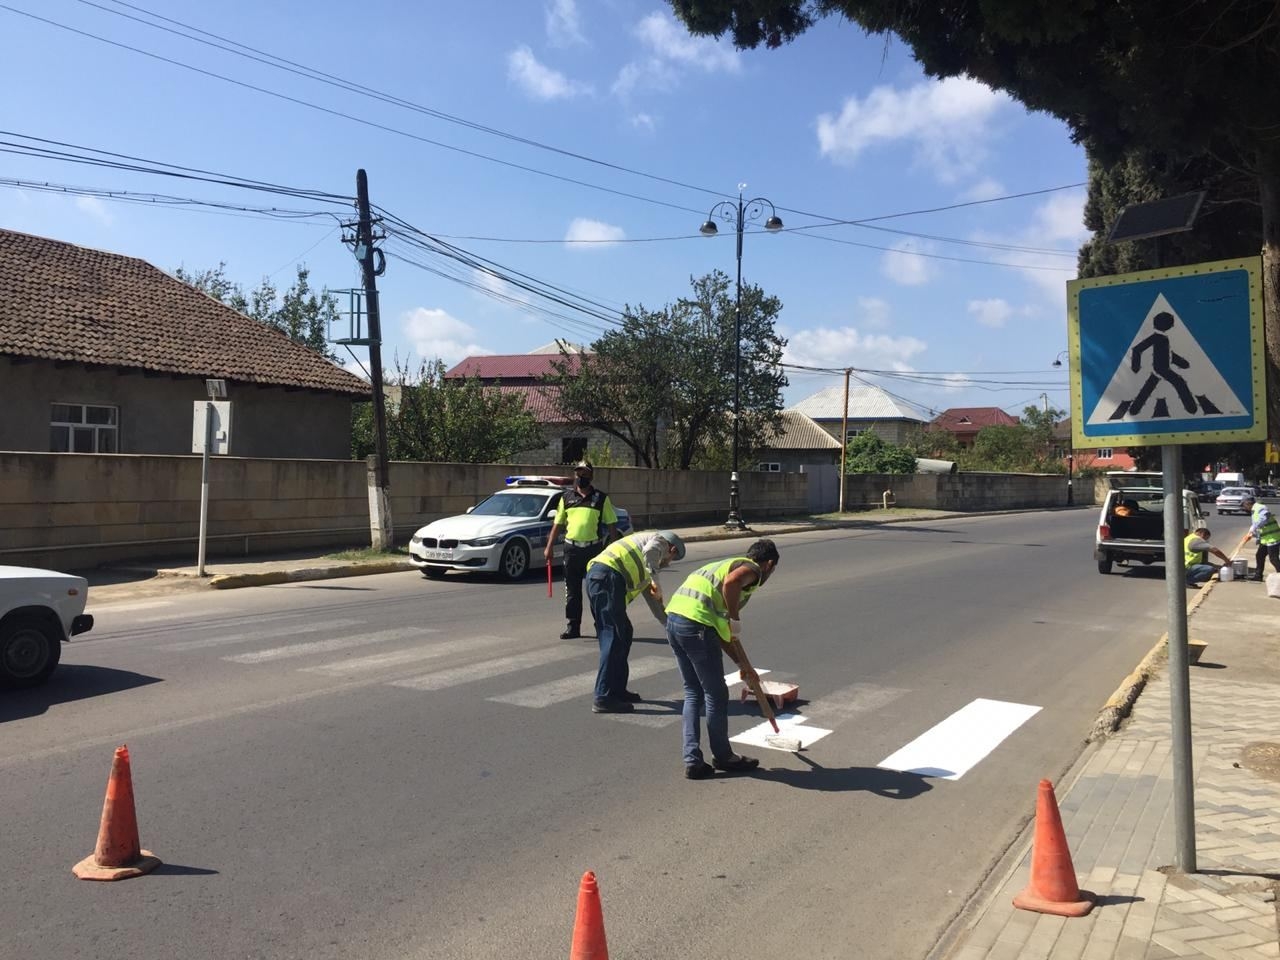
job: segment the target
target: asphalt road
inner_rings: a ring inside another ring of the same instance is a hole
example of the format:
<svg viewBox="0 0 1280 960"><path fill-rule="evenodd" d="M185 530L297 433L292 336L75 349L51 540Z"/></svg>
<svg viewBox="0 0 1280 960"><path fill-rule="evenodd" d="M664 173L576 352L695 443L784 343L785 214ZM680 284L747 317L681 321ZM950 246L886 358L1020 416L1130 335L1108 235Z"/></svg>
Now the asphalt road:
<svg viewBox="0 0 1280 960"><path fill-rule="evenodd" d="M651 699L629 718L589 713L595 640L558 641L562 608L536 579L515 586L461 578L432 583L409 573L94 605L95 630L64 649L64 665L46 689L0 698L1 957L261 958L547 958L567 955L578 880L587 868L598 873L612 957L677 956L923 957L1032 812L1038 779L1058 776L1073 763L1099 706L1163 631L1165 594L1160 567L1101 577L1091 557L1094 509L930 522L782 537L780 569L746 609L744 642L756 665L799 683L807 723L833 731L800 755L742 748L764 760L757 775L688 782L681 775L678 674L659 627L637 602L632 687ZM956 780L882 770L877 764L978 698L1042 707ZM143 844L166 862L157 874L113 885L75 881L69 867L92 851L113 746L129 743ZM733 543L694 544L665 587L699 563L732 553ZM1214 518L1215 540L1229 550L1243 532L1244 518ZM734 702L731 734L759 724L757 711Z"/></svg>

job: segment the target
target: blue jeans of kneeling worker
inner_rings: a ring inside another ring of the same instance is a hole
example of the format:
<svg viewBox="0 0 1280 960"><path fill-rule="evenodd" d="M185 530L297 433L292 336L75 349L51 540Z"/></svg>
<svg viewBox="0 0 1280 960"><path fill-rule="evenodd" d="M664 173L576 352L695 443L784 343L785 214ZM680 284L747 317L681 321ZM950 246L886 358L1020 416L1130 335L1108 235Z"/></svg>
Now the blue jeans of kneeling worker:
<svg viewBox="0 0 1280 960"><path fill-rule="evenodd" d="M667 614L667 638L676 658L684 684L683 727L683 759L686 766L693 766L704 762L700 744L700 717L705 707L710 748L714 760L728 761L733 755L728 736L728 691L724 676L723 645L715 629L690 620L677 614Z"/></svg>
<svg viewBox="0 0 1280 960"><path fill-rule="evenodd" d="M633 628L626 611L626 587L622 574L602 564L595 564L589 568L586 579L587 593L591 611L597 627L600 655L594 695L596 700L618 699L625 691L629 676L628 660L633 638Z"/></svg>
<svg viewBox="0 0 1280 960"><path fill-rule="evenodd" d="M1186 581L1189 585L1207 582L1218 569L1216 565L1207 563L1198 564L1193 564L1186 568Z"/></svg>

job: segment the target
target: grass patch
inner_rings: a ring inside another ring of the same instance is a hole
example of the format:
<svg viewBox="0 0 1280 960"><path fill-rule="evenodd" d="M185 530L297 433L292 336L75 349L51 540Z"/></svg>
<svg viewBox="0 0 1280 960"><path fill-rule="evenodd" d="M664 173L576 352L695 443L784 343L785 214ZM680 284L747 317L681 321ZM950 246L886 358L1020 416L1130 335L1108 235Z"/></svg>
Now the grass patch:
<svg viewBox="0 0 1280 960"><path fill-rule="evenodd" d="M409 555L407 548L395 547L389 550L377 550L371 547L344 550L325 555L324 559L336 560L349 562L386 560L395 559L403 559Z"/></svg>

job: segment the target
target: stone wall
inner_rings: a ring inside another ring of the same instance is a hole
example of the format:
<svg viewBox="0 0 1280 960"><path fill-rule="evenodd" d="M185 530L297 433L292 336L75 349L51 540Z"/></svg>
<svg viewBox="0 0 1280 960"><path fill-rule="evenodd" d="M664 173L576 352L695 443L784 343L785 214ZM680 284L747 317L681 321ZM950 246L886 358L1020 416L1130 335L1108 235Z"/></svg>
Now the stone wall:
<svg viewBox="0 0 1280 960"><path fill-rule="evenodd" d="M978 473L960 473L948 475L918 473L901 475L855 474L846 477L846 507L851 510L881 507L884 490L892 490L897 506L947 510L973 511L1066 506L1067 481L1064 475ZM1076 505L1098 503L1094 480L1077 480L1073 484L1073 500Z"/></svg>
<svg viewBox="0 0 1280 960"><path fill-rule="evenodd" d="M201 463L199 457L25 453L0 452L0 563L78 569L133 558L194 560L198 535ZM333 460L276 460L217 457L210 462L209 557L355 546L369 543L367 472L365 462ZM417 527L438 517L460 513L503 485L505 476L520 473L564 475L564 466L397 463L390 464L391 506L397 541L404 543ZM729 504L725 473L661 471L619 467L597 469L596 481L642 528L723 519ZM807 514L807 478L801 474L742 474L742 509L748 521Z"/></svg>

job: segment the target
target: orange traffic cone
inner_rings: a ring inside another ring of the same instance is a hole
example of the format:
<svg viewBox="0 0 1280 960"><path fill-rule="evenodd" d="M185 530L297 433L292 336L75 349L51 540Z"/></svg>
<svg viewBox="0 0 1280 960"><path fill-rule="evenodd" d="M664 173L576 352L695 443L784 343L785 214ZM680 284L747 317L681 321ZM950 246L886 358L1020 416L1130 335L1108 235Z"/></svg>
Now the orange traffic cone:
<svg viewBox="0 0 1280 960"><path fill-rule="evenodd" d="M73 873L80 879L111 881L144 875L159 866L161 861L140 846L131 776L130 760L127 745L116 749L109 778L97 842L94 853L74 866Z"/></svg>
<svg viewBox="0 0 1280 960"><path fill-rule="evenodd" d="M608 960L608 950L603 922L601 902L594 872L588 871L583 875L580 886L569 960Z"/></svg>
<svg viewBox="0 0 1280 960"><path fill-rule="evenodd" d="M1030 881L1026 889L1013 899L1014 906L1020 909L1065 917L1080 917L1088 914L1094 905L1095 895L1079 889L1075 872L1051 781L1045 779L1039 784Z"/></svg>

